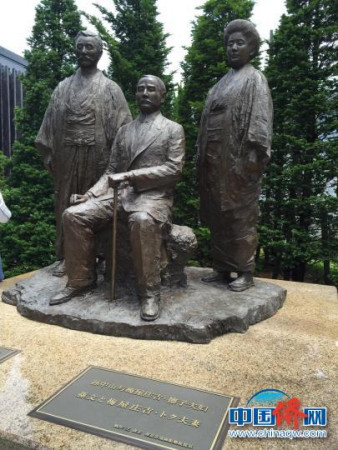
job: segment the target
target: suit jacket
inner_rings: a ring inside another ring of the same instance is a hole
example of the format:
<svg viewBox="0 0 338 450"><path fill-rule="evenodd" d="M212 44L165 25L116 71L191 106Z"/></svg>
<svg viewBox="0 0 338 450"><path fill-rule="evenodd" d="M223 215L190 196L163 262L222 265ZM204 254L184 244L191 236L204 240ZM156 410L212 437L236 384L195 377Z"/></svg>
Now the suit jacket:
<svg viewBox="0 0 338 450"><path fill-rule="evenodd" d="M107 183L109 175L115 173L128 172L130 176L130 181L128 186L122 190L121 195L122 206L126 212L144 211L148 213L156 220L164 223L171 222L171 211L173 203L173 190L181 175L184 161L185 147L184 132L182 126L165 118L159 112L147 116L141 115L135 120L121 128L118 132L112 148L110 160L106 171L97 183L88 191L92 196L106 199L112 197L112 190Z"/></svg>

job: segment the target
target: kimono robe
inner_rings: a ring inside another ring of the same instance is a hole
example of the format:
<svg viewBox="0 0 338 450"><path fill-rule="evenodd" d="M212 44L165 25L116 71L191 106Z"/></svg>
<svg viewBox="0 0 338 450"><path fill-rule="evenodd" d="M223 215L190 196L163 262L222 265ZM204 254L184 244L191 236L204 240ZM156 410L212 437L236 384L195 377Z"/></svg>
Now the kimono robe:
<svg viewBox="0 0 338 450"><path fill-rule="evenodd" d="M56 252L59 260L64 257L62 223L62 213L68 207L71 194L84 194L100 177L104 172L108 163L112 144L119 128L132 120L128 105L122 92L118 85L107 78L99 70L91 77L82 76L80 68L75 74L59 83L52 96L35 143L42 154L45 166L49 169L52 175L54 184L56 224L57 235L56 242Z"/></svg>
<svg viewBox="0 0 338 450"><path fill-rule="evenodd" d="M231 69L209 92L202 116L198 141L198 169L201 204L201 220L211 229L212 253L215 270L221 271L252 272L254 268L254 255L257 244L258 199L260 192L263 173L270 156L271 146L273 109L270 93L265 77L249 63L238 70Z"/></svg>

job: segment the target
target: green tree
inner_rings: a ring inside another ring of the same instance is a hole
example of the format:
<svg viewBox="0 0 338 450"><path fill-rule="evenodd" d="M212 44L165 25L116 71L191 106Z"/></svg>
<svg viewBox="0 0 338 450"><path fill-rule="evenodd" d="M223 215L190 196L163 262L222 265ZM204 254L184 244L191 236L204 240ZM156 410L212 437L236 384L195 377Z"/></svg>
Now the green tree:
<svg viewBox="0 0 338 450"><path fill-rule="evenodd" d="M25 94L24 107L17 110L16 122L20 138L14 145L11 174L8 180L8 193L6 201L12 212L12 220L2 229L1 250L7 276L29 271L51 263L54 259L54 244L55 236L53 191L51 178L43 166L40 156L34 146L34 140L38 131L51 94L59 81L74 72L76 61L74 53L74 39L79 30L82 29L80 14L73 0L42 0L36 8L35 22L31 37L27 40L31 50L25 51L25 57L29 64L26 73L22 78Z"/></svg>
<svg viewBox="0 0 338 450"><path fill-rule="evenodd" d="M186 137L186 162L182 179L176 191L175 210L175 222L193 227L197 235L199 243L199 253L196 258L204 264L209 262L207 257L209 232L206 228L199 228L199 204L196 175L196 164L195 160L196 152L195 146L197 138L200 119L207 94L210 88L225 75L229 68L226 63L223 34L225 26L233 19L248 19L253 11L254 0L209 0L200 8L204 12L194 21L191 34L192 38L192 44L187 50L187 54L182 64L183 72L182 85L178 92L177 106L175 119L184 126Z"/></svg>
<svg viewBox="0 0 338 450"><path fill-rule="evenodd" d="M267 261L273 265L273 278L282 273L285 278L303 282L308 263L323 260L326 267L326 281L328 281L330 261L337 250L337 232L333 226L338 209L337 196L337 166L338 160L337 135L333 135L337 127L337 66L335 46L338 38L338 14L337 3L330 0L287 0L287 14L282 17L280 24L270 43L269 60L266 73L272 93L275 111L274 120L274 135L272 159L263 189L261 240Z"/></svg>
<svg viewBox="0 0 338 450"><path fill-rule="evenodd" d="M172 107L173 91L172 74L164 74L168 64L167 57L171 49L166 46L166 39L169 35L164 33L162 24L157 19L158 12L155 0L113 0L116 13L109 11L102 6L96 4L110 30L108 30L101 20L92 16L88 17L92 24L95 25L102 38L105 42L110 56L111 62L107 73L122 89L134 116L139 113L135 103L135 94L137 82L142 75L151 74L160 77L165 83L167 87L167 98L164 108L165 115L170 116Z"/></svg>

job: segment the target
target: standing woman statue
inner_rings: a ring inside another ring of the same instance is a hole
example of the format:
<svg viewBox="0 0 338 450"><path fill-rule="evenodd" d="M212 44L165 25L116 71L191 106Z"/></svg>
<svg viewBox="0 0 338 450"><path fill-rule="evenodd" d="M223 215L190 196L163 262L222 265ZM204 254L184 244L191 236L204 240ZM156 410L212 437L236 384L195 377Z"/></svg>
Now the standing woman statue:
<svg viewBox="0 0 338 450"><path fill-rule="evenodd" d="M253 286L254 259L257 241L258 202L264 170L270 158L272 130L273 107L267 82L263 74L250 64L250 60L259 53L260 37L253 24L245 20L234 20L225 27L224 37L228 63L232 68L209 92L202 116L198 141L198 168L201 204L201 219L211 230L211 251L214 273L210 276L202 279L206 282L225 281L232 291L243 291ZM231 272L236 272L238 276L233 282L230 276Z"/></svg>

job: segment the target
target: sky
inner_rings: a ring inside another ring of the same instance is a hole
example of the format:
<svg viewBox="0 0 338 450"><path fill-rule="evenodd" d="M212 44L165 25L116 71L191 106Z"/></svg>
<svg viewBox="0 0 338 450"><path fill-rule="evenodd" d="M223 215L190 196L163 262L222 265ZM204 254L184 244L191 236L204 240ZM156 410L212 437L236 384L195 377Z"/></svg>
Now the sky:
<svg viewBox="0 0 338 450"><path fill-rule="evenodd" d="M174 48L169 56L169 71L177 71L174 78L177 83L180 79L180 64L183 60L185 53L183 46L189 46L191 42L190 36L191 30L191 23L201 11L195 9L204 4L206 0L157 0L159 14L158 19L163 23L165 32L171 34L167 40L167 45ZM34 24L35 8L41 0L2 0L0 19L0 46L21 55L27 47L26 39L30 36ZM284 0L256 0L253 15L251 19L256 26L262 39L269 39L270 31L277 28L281 14L285 12ZM99 15L98 11L92 4L97 3L112 10L113 0L75 0L78 8L90 14ZM99 67L104 70L109 64L108 56L104 55L100 62Z"/></svg>

